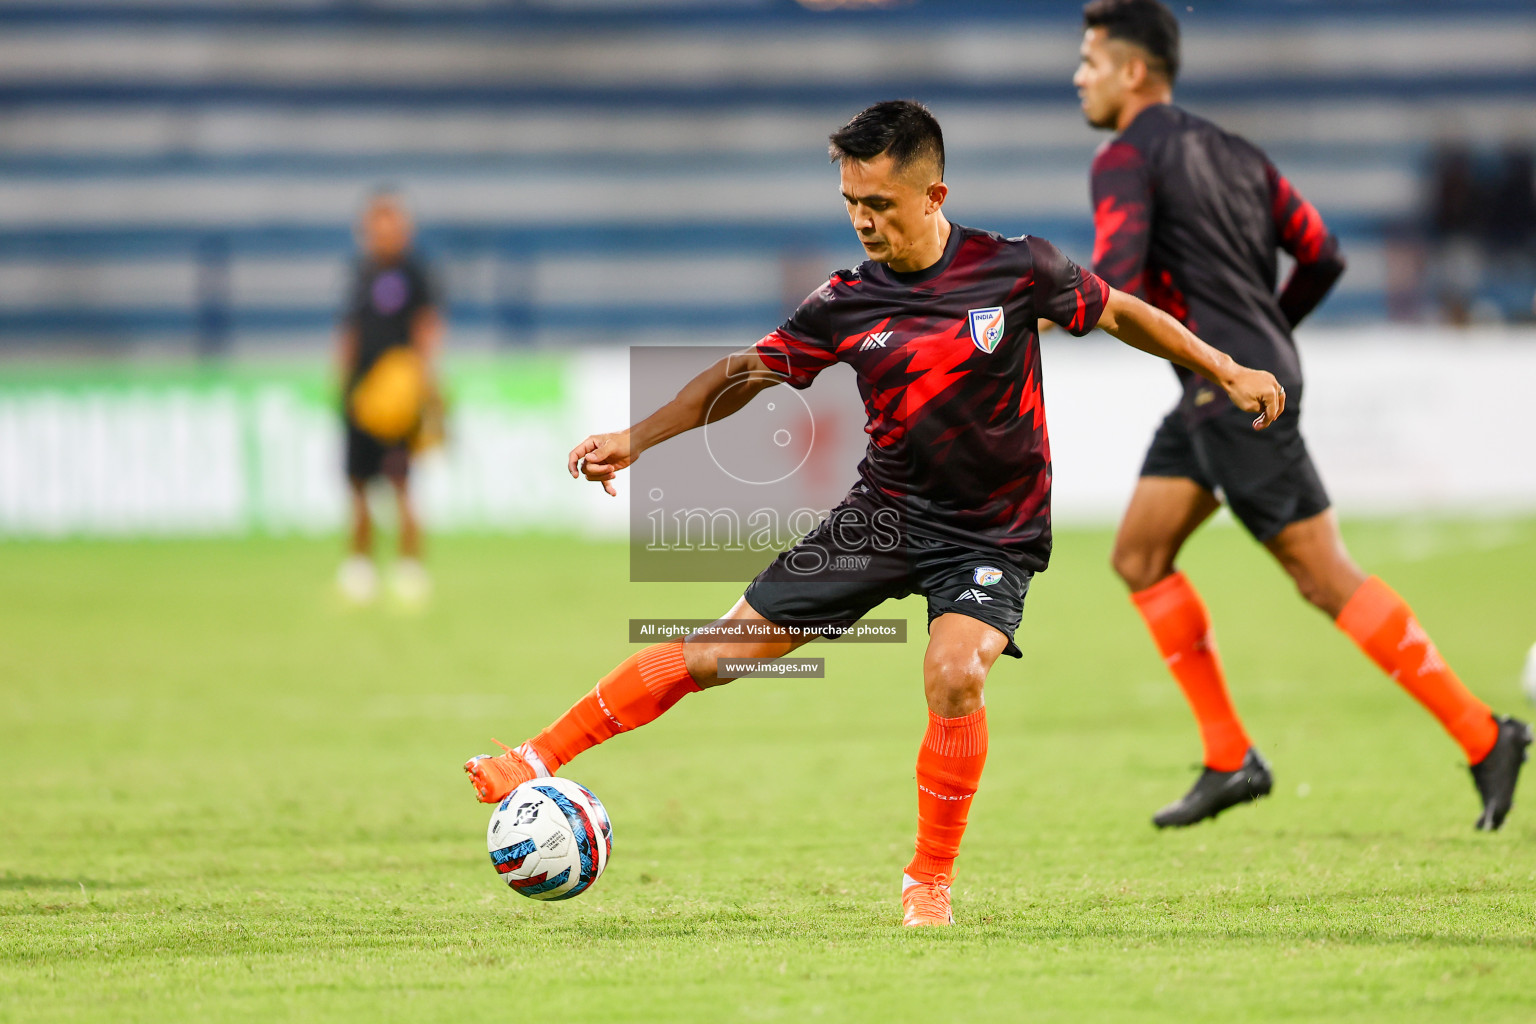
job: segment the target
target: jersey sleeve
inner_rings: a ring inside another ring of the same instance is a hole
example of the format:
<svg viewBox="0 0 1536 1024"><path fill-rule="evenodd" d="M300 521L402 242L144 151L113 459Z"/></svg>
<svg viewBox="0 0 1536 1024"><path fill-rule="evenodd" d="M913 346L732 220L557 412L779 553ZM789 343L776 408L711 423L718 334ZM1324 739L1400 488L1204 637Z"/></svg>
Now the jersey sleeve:
<svg viewBox="0 0 1536 1024"><path fill-rule="evenodd" d="M1091 171L1091 195L1094 215L1095 243L1092 259L1094 272L1113 288L1145 298L1145 270L1150 239L1152 200L1151 177L1142 153L1129 143L1117 140L1106 145L1096 154Z"/></svg>
<svg viewBox="0 0 1536 1024"><path fill-rule="evenodd" d="M806 298L780 327L760 340L756 345L757 353L767 367L784 378L784 382L797 389L807 388L822 370L837 361L836 345L832 330L831 304L834 300L834 288L842 281L835 274L831 279Z"/></svg>
<svg viewBox="0 0 1536 1024"><path fill-rule="evenodd" d="M1320 303L1343 273L1345 265L1336 237L1329 231L1315 206L1306 200L1272 164L1266 165L1271 201L1271 214L1280 246L1296 260L1295 266L1278 299L1282 313L1293 328Z"/></svg>
<svg viewBox="0 0 1536 1024"><path fill-rule="evenodd" d="M1085 335L1097 325L1109 297L1109 286L1095 274L1084 270L1065 256L1054 245L1043 239L1028 236L1027 240L1033 268L1033 296L1036 316L1052 321L1076 336Z"/></svg>

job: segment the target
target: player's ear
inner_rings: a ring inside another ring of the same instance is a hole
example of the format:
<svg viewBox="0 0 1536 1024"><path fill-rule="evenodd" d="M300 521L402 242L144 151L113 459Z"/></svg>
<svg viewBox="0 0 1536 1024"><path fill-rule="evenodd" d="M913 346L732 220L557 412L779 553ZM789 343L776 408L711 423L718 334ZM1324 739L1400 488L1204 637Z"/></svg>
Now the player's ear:
<svg viewBox="0 0 1536 1024"><path fill-rule="evenodd" d="M1148 61L1142 54L1133 51L1121 66L1121 72L1127 92L1137 91L1147 84L1150 74Z"/></svg>
<svg viewBox="0 0 1536 1024"><path fill-rule="evenodd" d="M946 183L939 181L929 185L927 190L928 212L933 213L941 208L947 196L949 190Z"/></svg>

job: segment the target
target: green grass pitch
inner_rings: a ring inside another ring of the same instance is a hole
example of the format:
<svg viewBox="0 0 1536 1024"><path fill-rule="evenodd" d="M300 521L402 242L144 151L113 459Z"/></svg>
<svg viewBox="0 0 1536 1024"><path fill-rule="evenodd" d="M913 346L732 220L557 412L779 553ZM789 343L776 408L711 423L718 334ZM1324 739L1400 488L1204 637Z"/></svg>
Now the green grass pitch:
<svg viewBox="0 0 1536 1024"><path fill-rule="evenodd" d="M1278 775L1275 796L1194 830L1157 834L1147 816L1191 782L1199 746L1184 706L1107 565L1107 531L1065 532L1025 611L1022 663L1004 658L987 689L992 750L959 867L953 930L901 930L896 892L914 826L913 761L924 723L919 645L826 647L826 680L749 680L687 700L657 724L588 753L568 770L607 802L616 835L610 870L587 896L547 906L515 896L497 881L482 844L486 817L458 768L465 757L537 730L626 654L629 616L707 617L728 607L737 587L629 585L624 548L545 538L454 538L433 546L439 597L425 614L339 609L329 590L335 541L3 544L0 563L0 1021L189 1021L356 1020L703 1021L1529 1021L1536 1018L1536 776L1501 834L1475 834L1476 798L1457 751L1435 724L1308 606L1239 530L1217 527L1198 537L1183 565L1209 600L1239 705ZM1496 707L1519 710L1518 667L1536 634L1536 520L1350 525L1355 556L1408 597L1452 664ZM920 603L898 605L921 637Z"/></svg>

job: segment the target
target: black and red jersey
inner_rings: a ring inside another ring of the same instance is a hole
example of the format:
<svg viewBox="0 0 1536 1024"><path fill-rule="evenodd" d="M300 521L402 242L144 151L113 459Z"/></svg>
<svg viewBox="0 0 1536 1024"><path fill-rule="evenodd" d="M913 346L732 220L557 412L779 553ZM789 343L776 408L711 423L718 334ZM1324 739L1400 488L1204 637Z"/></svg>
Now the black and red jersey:
<svg viewBox="0 0 1536 1024"><path fill-rule="evenodd" d="M1302 375L1291 331L1323 298L1345 268L1337 243L1320 216L1255 145L1175 106L1154 105L1141 112L1122 134L1099 149L1092 166L1092 197L1095 227L1094 271L1113 287L1135 294L1174 316L1207 342L1246 366L1271 371L1288 391L1287 407L1300 407ZM1192 421L1231 407L1225 395L1189 370L1175 367L1185 387L1182 409ZM1279 249L1295 257L1296 267L1280 294L1276 291Z"/></svg>
<svg viewBox="0 0 1536 1024"><path fill-rule="evenodd" d="M821 370L838 361L852 366L866 407L869 442L858 472L874 496L900 511L909 533L996 547L1026 569L1043 569L1049 559L1051 462L1042 394L1037 318L1047 318L1079 336L1095 328L1108 297L1107 285L1069 260L1047 241L1026 236L1014 239L953 224L942 258L924 271L900 274L875 261L835 274L756 348L763 362L795 388L806 388Z"/></svg>

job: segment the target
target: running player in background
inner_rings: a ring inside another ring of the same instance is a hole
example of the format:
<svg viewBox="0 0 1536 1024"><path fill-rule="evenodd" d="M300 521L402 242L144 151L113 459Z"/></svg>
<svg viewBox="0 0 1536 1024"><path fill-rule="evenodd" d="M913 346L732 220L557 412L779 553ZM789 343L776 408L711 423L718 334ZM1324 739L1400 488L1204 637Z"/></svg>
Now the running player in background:
<svg viewBox="0 0 1536 1024"><path fill-rule="evenodd" d="M443 332L436 296L420 259L412 252L413 224L400 196L382 190L369 198L357 229L362 250L339 335L339 361L344 387L346 435L345 469L350 493L351 519L349 554L338 572L338 587L349 600L364 604L377 596L378 576L372 556L373 526L367 495L369 482L381 476L388 480L396 498L399 524L399 558L393 568L392 585L397 597L410 605L426 599L431 583L421 561L421 530L409 489L410 457L434 389L432 366Z"/></svg>
<svg viewBox="0 0 1536 1024"><path fill-rule="evenodd" d="M1093 159L1094 271L1111 286L1146 298L1237 361L1273 372L1287 391L1287 409L1273 427L1258 435L1246 426L1247 416L1209 383L1176 365L1184 397L1156 431L1115 542L1112 561L1197 718L1204 746L1204 771L1188 794L1154 815L1158 827L1189 825L1270 793L1271 769L1253 745L1230 702L1205 605L1175 562L1184 542L1225 500L1236 517L1290 574L1303 597L1328 615L1377 664L1435 716L1465 752L1484 808L1476 827L1497 830L1509 810L1532 731L1523 721L1492 715L1447 666L1403 599L1378 578L1365 576L1348 555L1326 493L1298 429L1304 384L1291 331L1321 301L1345 269L1338 245L1319 216L1257 147L1172 104L1172 89L1179 67L1179 26L1158 0L1097 0L1084 6L1085 30L1075 82L1089 124L1118 133ZM1296 267L1277 295L1277 252L1293 255Z"/></svg>
<svg viewBox="0 0 1536 1024"><path fill-rule="evenodd" d="M869 107L830 138L846 208L869 259L857 269L838 271L779 327L754 346L709 366L664 407L625 431L589 436L570 453L569 469L615 493L614 477L651 446L744 408L755 394L780 382L802 389L836 361L853 366L866 406L870 442L854 488L820 525L757 576L734 607L709 630L640 651L619 665L565 715L514 750L473 758L465 766L482 802L499 802L519 783L557 771L580 753L618 734L648 724L688 694L728 682L717 674L718 658L782 658L810 639L785 626L848 628L885 600L922 592L928 601L929 635L922 675L930 713L916 768L919 813L916 852L903 877L904 925L950 925L950 881L989 743L982 686L999 655L1022 656L1013 639L1031 579L1049 559L1051 466L1043 407L1036 317L1043 317L1079 336L1099 326L1128 344L1179 363L1219 387L1262 428L1284 409L1284 395L1271 374L1246 370L1143 302L1106 287L1041 238L1010 238L949 223L941 210L946 198L942 133L932 115L917 103L895 101ZM753 640L722 639L719 632L733 628Z"/></svg>

